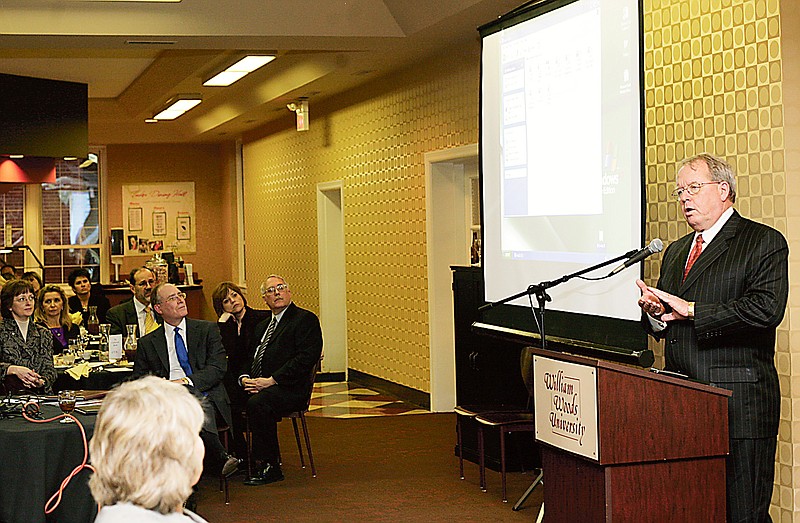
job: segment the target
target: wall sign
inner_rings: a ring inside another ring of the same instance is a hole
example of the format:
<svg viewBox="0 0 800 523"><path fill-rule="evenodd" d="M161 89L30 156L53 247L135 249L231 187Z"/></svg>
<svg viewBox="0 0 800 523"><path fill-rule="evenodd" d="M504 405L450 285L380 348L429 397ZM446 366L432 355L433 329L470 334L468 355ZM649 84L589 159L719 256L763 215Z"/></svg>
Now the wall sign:
<svg viewBox="0 0 800 523"><path fill-rule="evenodd" d="M157 251L172 251L179 255L196 253L195 208L195 199L194 182L175 182L146 184L122 185L122 192L124 226L128 240L125 255L148 254Z"/></svg>
<svg viewBox="0 0 800 523"><path fill-rule="evenodd" d="M598 449L597 382L596 369L590 366L571 363L534 355L534 396L536 435L537 440L591 459L599 460Z"/></svg>

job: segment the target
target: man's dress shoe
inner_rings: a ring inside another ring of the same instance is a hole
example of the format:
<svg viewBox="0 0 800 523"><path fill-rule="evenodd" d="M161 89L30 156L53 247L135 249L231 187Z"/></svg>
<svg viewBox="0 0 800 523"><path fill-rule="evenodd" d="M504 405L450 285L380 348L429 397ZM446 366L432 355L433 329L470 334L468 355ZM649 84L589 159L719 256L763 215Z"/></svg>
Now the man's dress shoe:
<svg viewBox="0 0 800 523"><path fill-rule="evenodd" d="M243 484L250 486L254 486L263 485L284 480L284 476L280 468L269 464L266 467L256 472L254 476L248 478Z"/></svg>
<svg viewBox="0 0 800 523"><path fill-rule="evenodd" d="M226 455L223 467L222 466L221 474L226 477L229 477L235 473L242 462L242 460L230 455Z"/></svg>

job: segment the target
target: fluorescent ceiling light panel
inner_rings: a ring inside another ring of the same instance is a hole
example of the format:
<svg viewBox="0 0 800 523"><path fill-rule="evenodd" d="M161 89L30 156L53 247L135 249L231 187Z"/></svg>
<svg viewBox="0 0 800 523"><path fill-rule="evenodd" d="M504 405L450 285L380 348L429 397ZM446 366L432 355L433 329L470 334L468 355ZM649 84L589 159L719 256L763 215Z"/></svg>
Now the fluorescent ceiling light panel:
<svg viewBox="0 0 800 523"><path fill-rule="evenodd" d="M172 102L169 106L153 116L153 119L158 120L174 120L202 102L199 96L189 97L191 95L179 95L176 100Z"/></svg>
<svg viewBox="0 0 800 523"><path fill-rule="evenodd" d="M250 73L265 65L275 59L275 56L269 55L248 55L218 74L203 83L204 86L228 86Z"/></svg>

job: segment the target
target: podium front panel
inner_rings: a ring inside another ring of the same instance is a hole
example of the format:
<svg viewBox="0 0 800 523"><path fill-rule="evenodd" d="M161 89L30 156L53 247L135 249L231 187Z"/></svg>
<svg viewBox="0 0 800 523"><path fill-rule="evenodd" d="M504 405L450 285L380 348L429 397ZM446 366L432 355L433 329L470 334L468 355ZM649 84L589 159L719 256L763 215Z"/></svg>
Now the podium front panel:
<svg viewBox="0 0 800 523"><path fill-rule="evenodd" d="M599 449L597 395L597 369L594 367L541 356L534 355L533 364L535 425L537 440L586 458L599 461Z"/></svg>

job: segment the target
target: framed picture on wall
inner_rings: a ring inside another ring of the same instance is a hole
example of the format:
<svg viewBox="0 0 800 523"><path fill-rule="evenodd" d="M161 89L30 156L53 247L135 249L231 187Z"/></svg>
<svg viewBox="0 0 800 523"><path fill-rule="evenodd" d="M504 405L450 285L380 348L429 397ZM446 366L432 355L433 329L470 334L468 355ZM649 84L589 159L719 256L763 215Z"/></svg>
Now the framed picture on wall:
<svg viewBox="0 0 800 523"><path fill-rule="evenodd" d="M153 236L166 236L167 232L167 213L164 211L154 211L152 214L152 222Z"/></svg>
<svg viewBox="0 0 800 523"><path fill-rule="evenodd" d="M187 216L178 216L177 219L177 240L191 240L191 217Z"/></svg>
<svg viewBox="0 0 800 523"><path fill-rule="evenodd" d="M128 212L128 231L142 231L142 207L129 207Z"/></svg>

